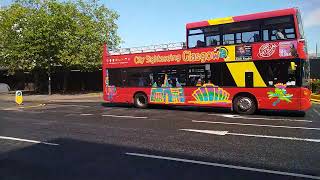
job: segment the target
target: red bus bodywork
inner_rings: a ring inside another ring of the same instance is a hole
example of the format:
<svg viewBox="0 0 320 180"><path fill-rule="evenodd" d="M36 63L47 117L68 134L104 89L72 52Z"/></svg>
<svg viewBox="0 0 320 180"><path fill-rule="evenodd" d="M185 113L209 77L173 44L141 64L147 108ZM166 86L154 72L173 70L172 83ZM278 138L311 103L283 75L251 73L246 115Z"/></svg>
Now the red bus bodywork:
<svg viewBox="0 0 320 180"><path fill-rule="evenodd" d="M257 102L258 109L283 110L290 110L307 111L311 106L310 95L311 93L309 89L304 87L286 87L282 84L277 85L280 87L268 87L259 79L254 79L254 83L260 87L246 88L243 81L237 74L249 70L259 75L253 63L254 61L284 59L293 59L298 58L303 59L307 59L307 54L305 51L305 42L300 40L300 35L296 15L297 9L288 9L238 16L191 23L186 25L186 30L190 29L212 25L260 19L265 18L289 15L293 15L297 34L297 39L291 40L282 40L252 43L248 44L252 50L252 59L249 61L243 61L236 60L235 48L240 45L226 45L222 46L184 49L155 52L115 55L109 56L106 45L104 46L103 61L103 80L104 100L108 102L125 103L133 103L135 93L142 92L148 96L148 103L153 104L164 104L202 106L223 107L232 108L232 102L234 97L241 93L249 93L254 96ZM219 92L225 99L214 103L204 103L197 100L196 96L197 89L199 92L199 87L183 87L183 101L177 100L171 103L164 99L161 103L151 101L153 87L115 87L111 90L107 83L108 79L105 69L136 67L165 66L187 64L214 63L215 62L234 62L235 65L229 67L229 69L236 79L237 87L217 87L207 86L214 90ZM284 88L287 94L291 95L290 102L286 101L280 101L275 105L276 98L272 98L269 94L275 92L277 88ZM297 54L295 57L288 53L283 53L290 44L296 48ZM228 53L225 57L221 57L221 50Z"/></svg>

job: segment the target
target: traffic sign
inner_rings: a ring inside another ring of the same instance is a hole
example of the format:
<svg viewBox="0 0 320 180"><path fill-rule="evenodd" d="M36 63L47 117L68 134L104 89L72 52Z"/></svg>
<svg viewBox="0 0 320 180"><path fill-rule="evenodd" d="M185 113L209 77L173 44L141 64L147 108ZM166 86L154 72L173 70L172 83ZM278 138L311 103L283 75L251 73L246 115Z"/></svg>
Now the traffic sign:
<svg viewBox="0 0 320 180"><path fill-rule="evenodd" d="M23 101L22 91L16 91L15 98L15 102L19 105L20 105L24 102Z"/></svg>

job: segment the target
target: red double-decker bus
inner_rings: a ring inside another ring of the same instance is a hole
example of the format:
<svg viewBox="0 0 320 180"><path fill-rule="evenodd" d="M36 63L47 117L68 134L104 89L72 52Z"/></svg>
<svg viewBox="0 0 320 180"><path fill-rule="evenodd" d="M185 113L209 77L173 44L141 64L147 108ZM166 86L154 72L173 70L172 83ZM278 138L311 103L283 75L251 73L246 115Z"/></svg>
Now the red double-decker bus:
<svg viewBox="0 0 320 180"><path fill-rule="evenodd" d="M242 114L252 114L258 109L307 111L311 106L308 84L310 69L299 10L295 8L215 19L186 24L186 43L165 44L146 47L119 49L108 52L106 44L104 48L103 61L103 76L104 100L108 102L125 103L133 103L136 107L145 108L150 104L160 104L198 106L225 107Z"/></svg>

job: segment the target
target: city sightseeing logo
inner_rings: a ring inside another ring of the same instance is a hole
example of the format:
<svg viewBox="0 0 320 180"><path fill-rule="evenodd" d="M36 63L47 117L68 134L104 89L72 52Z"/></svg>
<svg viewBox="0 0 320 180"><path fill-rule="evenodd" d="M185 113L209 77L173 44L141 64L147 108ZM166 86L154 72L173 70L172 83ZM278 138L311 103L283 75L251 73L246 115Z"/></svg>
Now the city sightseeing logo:
<svg viewBox="0 0 320 180"><path fill-rule="evenodd" d="M265 43L267 44L263 44L259 49L259 50L258 56L261 58L266 58L270 57L275 53L277 46L276 44L272 43Z"/></svg>
<svg viewBox="0 0 320 180"><path fill-rule="evenodd" d="M223 47L218 47L220 48L215 48L212 50L200 52L195 52L187 50L183 51L182 54L178 54L160 55L156 55L136 56L134 58L134 63L137 64L152 64L163 63L176 62L178 63L182 61L185 62L198 62L202 63L209 62L214 61L212 60L226 59L228 58L229 52L227 48Z"/></svg>

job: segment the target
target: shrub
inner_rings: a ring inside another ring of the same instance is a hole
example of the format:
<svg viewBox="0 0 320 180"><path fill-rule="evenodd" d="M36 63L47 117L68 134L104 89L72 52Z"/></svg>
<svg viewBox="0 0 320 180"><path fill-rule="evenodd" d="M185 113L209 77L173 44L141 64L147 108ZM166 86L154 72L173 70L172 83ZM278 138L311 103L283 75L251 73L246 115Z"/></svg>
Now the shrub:
<svg viewBox="0 0 320 180"><path fill-rule="evenodd" d="M311 89L313 93L320 94L320 79L311 79L310 83L311 81Z"/></svg>

